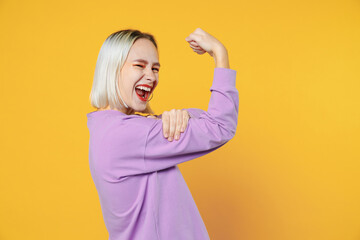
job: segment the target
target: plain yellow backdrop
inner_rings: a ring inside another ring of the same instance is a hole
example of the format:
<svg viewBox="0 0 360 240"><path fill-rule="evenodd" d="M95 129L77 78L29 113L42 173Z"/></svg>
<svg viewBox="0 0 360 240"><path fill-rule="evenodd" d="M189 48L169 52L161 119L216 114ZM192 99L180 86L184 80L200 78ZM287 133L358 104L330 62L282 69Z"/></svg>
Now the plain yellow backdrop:
<svg viewBox="0 0 360 240"><path fill-rule="evenodd" d="M20 1L0 0L0 99L1 105L0 200L0 240L61 240L68 239L105 240L108 236L102 217L98 196L90 174L88 163L88 145L89 135L86 123L86 113L95 110L90 106L89 98L96 61L101 45L108 35L120 29L133 28L154 34L159 45L160 81L151 103L157 115L167 110L191 107L207 109L213 75L214 61L208 54L196 55L184 39L199 26L216 37L228 48L231 68L237 71L237 85L240 95L238 127L236 136L223 147L208 155L179 165L196 202L212 240L360 240L360 230L360 2L355 0L239 1L119 1Z"/></svg>

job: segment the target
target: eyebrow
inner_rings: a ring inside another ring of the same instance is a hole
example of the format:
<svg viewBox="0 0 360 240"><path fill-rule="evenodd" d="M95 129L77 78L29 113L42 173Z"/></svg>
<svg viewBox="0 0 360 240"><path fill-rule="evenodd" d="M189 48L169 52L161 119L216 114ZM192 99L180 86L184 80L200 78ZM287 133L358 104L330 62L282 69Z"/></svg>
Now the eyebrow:
<svg viewBox="0 0 360 240"><path fill-rule="evenodd" d="M149 64L148 63L146 60L142 59L135 59L137 60L133 60L139 62L144 62L145 64ZM156 62L153 64L156 65L160 67L160 63Z"/></svg>

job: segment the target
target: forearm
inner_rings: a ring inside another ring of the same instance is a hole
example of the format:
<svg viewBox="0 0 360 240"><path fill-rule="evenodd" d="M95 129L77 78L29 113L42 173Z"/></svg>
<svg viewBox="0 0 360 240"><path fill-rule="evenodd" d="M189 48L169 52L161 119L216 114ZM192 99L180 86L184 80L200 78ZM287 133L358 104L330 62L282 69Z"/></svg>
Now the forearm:
<svg viewBox="0 0 360 240"><path fill-rule="evenodd" d="M218 48L213 52L215 64L215 68L228 68L230 69L228 54L227 49L223 46L222 46Z"/></svg>

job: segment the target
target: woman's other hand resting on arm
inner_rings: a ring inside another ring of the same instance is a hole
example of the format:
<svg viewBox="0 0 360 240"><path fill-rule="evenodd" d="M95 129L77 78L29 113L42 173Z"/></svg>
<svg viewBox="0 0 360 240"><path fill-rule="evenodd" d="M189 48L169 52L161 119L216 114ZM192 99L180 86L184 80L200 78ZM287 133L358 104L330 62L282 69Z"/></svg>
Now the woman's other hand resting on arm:
<svg viewBox="0 0 360 240"><path fill-rule="evenodd" d="M173 109L169 111L165 111L160 115L162 115L161 120L162 118L163 128L163 133L164 137L168 139L168 141L173 141L173 139L178 140L180 139L180 134L184 132L187 127L187 126L190 116L187 110ZM161 119L153 115L149 115L148 118Z"/></svg>

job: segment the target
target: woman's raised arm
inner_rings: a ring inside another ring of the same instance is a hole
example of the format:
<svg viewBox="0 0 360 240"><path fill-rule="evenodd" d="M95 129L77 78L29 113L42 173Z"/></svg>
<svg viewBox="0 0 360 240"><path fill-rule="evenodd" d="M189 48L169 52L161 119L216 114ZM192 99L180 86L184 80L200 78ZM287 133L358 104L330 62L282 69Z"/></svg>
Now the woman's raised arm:
<svg viewBox="0 0 360 240"><path fill-rule="evenodd" d="M144 171L147 172L155 171L167 168L183 162L191 160L207 154L217 149L234 137L237 126L239 99L238 91L235 86L236 74L235 70L224 68L215 68L213 83L210 89L211 96L207 111L195 108L190 108L186 109L191 116L188 123L188 127L178 141L169 142L161 136L162 126L161 120L151 119L153 123L148 132L146 139L146 144L144 152Z"/></svg>
<svg viewBox="0 0 360 240"><path fill-rule="evenodd" d="M95 137L99 142L90 142L95 146L107 146L96 148L89 154L92 156L102 156L101 168L105 178L109 181L117 181L123 177L156 171L168 168L183 162L197 158L207 154L217 149L222 146L234 137L236 131L238 114L239 100L239 93L236 87L236 70L228 68L227 50L225 56L223 51L222 44L218 44L217 40L210 35L190 35L190 40L194 39L199 46L197 50L200 55L205 48L209 54L214 57L216 64L224 67L215 67L212 85L210 88L211 95L207 111L196 108L186 108L192 118L189 119L187 128L178 141L169 142L162 134L163 126L161 119L146 118L137 116L129 116L116 112L110 112L108 113L116 115L120 118L107 118L106 129L101 132L102 135ZM102 119L100 124L105 125Z"/></svg>
<svg viewBox="0 0 360 240"><path fill-rule="evenodd" d="M186 129L179 140L170 142L162 135L162 119L145 118L140 116L128 116L120 114L116 111L108 112L118 116L118 118L108 118L106 125L107 130L103 130L102 133L107 135L97 136L95 131L93 139L100 142L93 142L90 136L90 142L94 147L90 153L91 157L101 156L101 161L97 161L102 170L102 177L108 181L120 181L122 177L152 172L168 168L176 165L205 155L217 149L234 137L237 126L239 99L238 91L235 86L236 74L235 70L224 68L215 68L213 82L210 89L211 95L207 111L196 108L190 108L186 109L191 116ZM105 124L102 120L99 124Z"/></svg>

